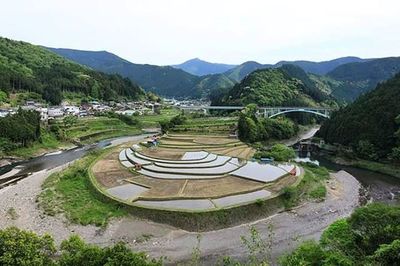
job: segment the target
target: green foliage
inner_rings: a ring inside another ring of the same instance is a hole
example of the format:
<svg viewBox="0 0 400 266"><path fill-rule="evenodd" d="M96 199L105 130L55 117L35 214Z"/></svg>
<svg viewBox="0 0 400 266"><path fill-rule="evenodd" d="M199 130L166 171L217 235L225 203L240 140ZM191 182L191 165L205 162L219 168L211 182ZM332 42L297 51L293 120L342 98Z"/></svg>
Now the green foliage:
<svg viewBox="0 0 400 266"><path fill-rule="evenodd" d="M296 134L298 131L298 126L292 121L286 118L269 119L265 118L257 118L256 113L258 107L254 104L250 104L240 113L238 123L238 131L239 137L242 141L249 142L266 141L271 139L275 139L279 140L289 138Z"/></svg>
<svg viewBox="0 0 400 266"><path fill-rule="evenodd" d="M41 266L54 265L54 264L51 258L55 253L56 249L53 240L49 235L39 236L32 232L23 231L15 227L11 227L0 231L0 264L5 266L24 265L36 265Z"/></svg>
<svg viewBox="0 0 400 266"><path fill-rule="evenodd" d="M382 244L387 244L397 239L400 239L400 206L393 207L381 204L372 204L365 208L360 208L355 211L348 220L349 224L357 237L356 242L358 246L365 254L370 255Z"/></svg>
<svg viewBox="0 0 400 266"><path fill-rule="evenodd" d="M320 185L316 187L310 191L309 196L314 199L321 200L325 199L326 195L327 192L326 187L324 184L320 184Z"/></svg>
<svg viewBox="0 0 400 266"><path fill-rule="evenodd" d="M393 151L389 154L389 159L397 163L399 163L400 161L400 147L395 147L391 150Z"/></svg>
<svg viewBox="0 0 400 266"><path fill-rule="evenodd" d="M356 209L349 218L339 220L329 226L323 233L319 243L314 243L307 242L303 244L290 254L283 257L280 261L281 265L386 265L399 265L400 258L399 254L400 248L400 206L391 206L375 203Z"/></svg>
<svg viewBox="0 0 400 266"><path fill-rule="evenodd" d="M0 147L2 149L5 151L9 150L10 146L10 142L13 144L22 146L24 147L28 145L29 143L39 139L41 131L40 130L40 116L38 112L34 111L27 111L19 109L16 114L10 115L0 119L0 138L2 139Z"/></svg>
<svg viewBox="0 0 400 266"><path fill-rule="evenodd" d="M152 266L161 265L161 261L151 260L147 259L146 253L134 253L123 244L119 243L111 247L101 248L97 246L86 244L78 235L73 235L69 239L62 241L60 249L61 255L58 262L60 266L76 265L77 266L101 266L105 265L110 266L135 266L139 265L146 266Z"/></svg>
<svg viewBox="0 0 400 266"><path fill-rule="evenodd" d="M373 60L369 60L365 62L359 62L344 64L327 73L327 76L335 80L337 84L332 89L333 94L336 98L348 101L353 101L360 95L367 92L372 89L381 82L391 78L400 71L400 58L396 57L391 57L387 58L382 58Z"/></svg>
<svg viewBox="0 0 400 266"><path fill-rule="evenodd" d="M32 232L24 231L14 227L11 227L0 231L0 264L6 266L30 265L41 266L49 266L53 265L68 266L72 265L79 266L162 266L162 260L148 259L145 253L135 253L123 244L119 243L112 246L103 248L85 243L79 236L73 235L68 239L63 241L58 252L54 244L53 238L48 235L39 236ZM55 257L56 252L60 255Z"/></svg>
<svg viewBox="0 0 400 266"><path fill-rule="evenodd" d="M314 241L307 241L302 244L292 253L281 258L280 261L280 265L285 266L292 266L307 265L314 266L323 265L322 263L326 257L326 255L324 251L319 244Z"/></svg>
<svg viewBox="0 0 400 266"><path fill-rule="evenodd" d="M258 153L254 156L257 158L258 157L264 157L273 158L277 161L288 161L296 157L296 155L293 149L293 148L287 146L283 144L275 144L270 150L270 151Z"/></svg>
<svg viewBox="0 0 400 266"><path fill-rule="evenodd" d="M78 121L78 117L73 115L68 115L63 118L63 122L65 127L69 127L74 126L77 122ZM56 128L54 128L53 131L56 131Z"/></svg>
<svg viewBox="0 0 400 266"><path fill-rule="evenodd" d="M361 157L362 158L372 160L377 160L378 158L378 156L376 152L375 146L367 140L360 140L358 143L356 150L357 151L357 155Z"/></svg>
<svg viewBox="0 0 400 266"><path fill-rule="evenodd" d="M305 199L313 199L322 200L326 197L326 193L325 182L329 177L329 173L326 168L317 166L312 164L302 164L303 169L304 167L305 172L303 177L299 184L295 187L286 187L282 190L285 208L290 208L296 205L300 202Z"/></svg>
<svg viewBox="0 0 400 266"><path fill-rule="evenodd" d="M0 103L3 103L7 101L8 97L7 93L1 90L0 91Z"/></svg>
<svg viewBox="0 0 400 266"><path fill-rule="evenodd" d="M52 51L64 57L84 65L88 66L93 69L107 73L117 73L136 82L142 87L147 90L149 90L161 95L180 97L194 96L196 92L194 88L199 83L202 78L191 74L179 69L174 68L170 66L160 66L145 64L135 64L127 61L113 54L106 52L100 52L82 51L67 49L60 49L48 48Z"/></svg>
<svg viewBox="0 0 400 266"><path fill-rule="evenodd" d="M144 97L144 93L141 88L134 84L128 79L112 74L112 75L94 71L80 65L67 60L39 46L35 46L28 43L15 41L4 38L0 38L0 71L2 74L0 78L0 88L6 92L23 91L34 92L43 96L44 99L52 104L59 104L63 96L62 92L67 91L81 93L85 95L106 100L112 100L120 98L139 99Z"/></svg>
<svg viewBox="0 0 400 266"><path fill-rule="evenodd" d="M321 91L303 70L298 67L290 65L286 65L280 68L272 68L256 70L245 77L240 83L235 85L227 94L219 96L223 99L213 98L213 103L219 102L224 105L244 105L252 103L262 106L283 106L287 105L294 106L315 106L317 102L320 102L331 98L325 92Z"/></svg>
<svg viewBox="0 0 400 266"><path fill-rule="evenodd" d="M331 224L323 233L321 237L320 242L321 246L331 251L336 252L344 252L348 257L353 257L359 254L361 252L357 248L355 240L356 240L356 236L353 233L351 227L346 219L340 219Z"/></svg>
<svg viewBox="0 0 400 266"><path fill-rule="evenodd" d="M78 161L64 171L53 174L47 178L42 186L43 190L38 198L39 205L47 215L55 215L59 213L64 213L69 220L73 222L85 225L92 224L99 226L103 226L107 224L108 220L113 217L120 217L125 215L125 211L115 204L108 202L104 202L97 197L91 186L87 170L89 165L99 154L91 154Z"/></svg>
<svg viewBox="0 0 400 266"><path fill-rule="evenodd" d="M400 265L400 239L395 239L392 243L388 244L383 244L377 249L374 254L371 259L379 265L391 265L396 266Z"/></svg>
<svg viewBox="0 0 400 266"><path fill-rule="evenodd" d="M180 125L184 123L187 119L187 117L183 114L182 113L180 114L175 116L169 120L166 120L160 121L160 125L162 130L164 133L173 128L177 125Z"/></svg>
<svg viewBox="0 0 400 266"><path fill-rule="evenodd" d="M353 103L333 114L330 119L323 123L319 132L319 136L323 137L325 141L332 144L336 143L353 147L359 147L356 151L362 156L375 158L375 152L377 157L382 158L387 156L397 144L398 140L395 133L400 128L396 122L396 118L400 112L400 73L393 78L384 83L378 85L376 89L360 97ZM360 140L362 145L360 146Z"/></svg>

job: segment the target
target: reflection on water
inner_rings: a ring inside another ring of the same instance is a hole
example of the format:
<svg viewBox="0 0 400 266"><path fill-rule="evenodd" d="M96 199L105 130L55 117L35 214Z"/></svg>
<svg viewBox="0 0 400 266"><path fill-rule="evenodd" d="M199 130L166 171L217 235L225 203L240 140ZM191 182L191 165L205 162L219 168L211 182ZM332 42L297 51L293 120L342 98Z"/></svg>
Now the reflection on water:
<svg viewBox="0 0 400 266"><path fill-rule="evenodd" d="M297 151L298 157L302 160L307 160L311 161L318 162L320 166L323 166L333 171L338 171L343 170L349 173L355 177L369 192L369 194L374 201L384 202L394 204L400 204L400 179L395 177L371 171L350 166L340 165L332 162L326 159L321 155L316 152L310 151Z"/></svg>
<svg viewBox="0 0 400 266"><path fill-rule="evenodd" d="M64 164L80 158L90 151L96 149L101 149L107 147L111 145L117 145L129 141L133 141L141 139L148 136L144 134L142 135L133 136L127 137L121 137L104 140L97 143L74 148L69 150L50 153L45 155L33 158L26 161L19 162L5 166L0 168L0 176L12 170L18 168L22 169L17 173L19 175L41 171L41 170L54 168Z"/></svg>

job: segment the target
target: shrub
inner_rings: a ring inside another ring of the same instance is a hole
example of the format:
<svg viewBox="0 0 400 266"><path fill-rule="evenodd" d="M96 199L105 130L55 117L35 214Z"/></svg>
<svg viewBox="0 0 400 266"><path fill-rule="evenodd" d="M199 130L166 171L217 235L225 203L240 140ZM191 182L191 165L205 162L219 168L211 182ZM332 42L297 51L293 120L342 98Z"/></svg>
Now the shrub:
<svg viewBox="0 0 400 266"><path fill-rule="evenodd" d="M56 250L53 239L49 235L39 236L32 232L23 231L15 227L11 227L0 231L0 265L36 265L41 266L54 265L54 264L51 258L54 254Z"/></svg>
<svg viewBox="0 0 400 266"><path fill-rule="evenodd" d="M327 257L320 245L314 241L307 241L302 244L292 253L281 258L279 263L284 266L288 266L309 265L322 265L322 261Z"/></svg>
<svg viewBox="0 0 400 266"><path fill-rule="evenodd" d="M275 159L277 161L288 161L296 157L295 151L290 147L285 146L287 145L279 144L275 144L271 149L270 151L265 153L266 157L271 157Z"/></svg>

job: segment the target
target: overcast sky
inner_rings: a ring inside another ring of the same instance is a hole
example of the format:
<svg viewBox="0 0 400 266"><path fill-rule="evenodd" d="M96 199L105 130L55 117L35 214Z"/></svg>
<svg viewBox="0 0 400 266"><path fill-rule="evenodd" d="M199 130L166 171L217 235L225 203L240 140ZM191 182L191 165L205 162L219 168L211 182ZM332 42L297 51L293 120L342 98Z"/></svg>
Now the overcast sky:
<svg viewBox="0 0 400 266"><path fill-rule="evenodd" d="M233 63L238 64L252 59L261 63L274 63L280 60L292 60L301 59L321 61L343 56L352 55L367 58L371 57L400 56L400 0L394 0L250 0L196 0L112 0L108 1L80 0L1 0L0 17L0 32L1 36L47 46L88 50L107 50L135 63L146 63L163 65L180 63L188 59L196 57L213 62Z"/></svg>

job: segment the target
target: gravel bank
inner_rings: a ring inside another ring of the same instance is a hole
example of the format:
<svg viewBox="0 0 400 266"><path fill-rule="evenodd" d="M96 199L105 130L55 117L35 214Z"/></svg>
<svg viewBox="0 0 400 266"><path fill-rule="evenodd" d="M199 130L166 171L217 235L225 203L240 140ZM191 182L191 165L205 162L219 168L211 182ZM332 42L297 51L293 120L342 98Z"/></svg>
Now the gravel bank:
<svg viewBox="0 0 400 266"><path fill-rule="evenodd" d="M80 234L87 242L103 245L111 244L120 241L126 242L135 250L146 251L151 257L167 256L166 263L174 264L178 262L190 260L192 249L197 243L197 234L188 232L163 225L128 217L110 222L109 226L105 230L94 226L83 226L69 224L63 216L53 217L45 216L37 207L36 198L41 190L41 185L48 175L54 172L59 171L68 165L64 165L51 170L38 172L14 185L0 190L0 229L13 225L25 229L32 230L40 234L47 233L51 234L58 243L72 234ZM353 209L358 206L358 193L360 185L356 179L344 171L333 174L328 190L328 196L325 202L317 203L307 203L290 212L279 213L274 216L252 223L258 230L263 239L267 239L269 234L268 226L272 223L274 235L272 242L272 255L273 259L292 249L301 241L307 239L318 239L322 231L331 223L339 218L349 216ZM202 261L206 266L212 264L219 258L228 255L237 259L244 259L248 253L241 243L240 236L247 236L249 232L249 224L221 230L202 233L200 246ZM14 208L18 217L9 214L9 208Z"/></svg>

